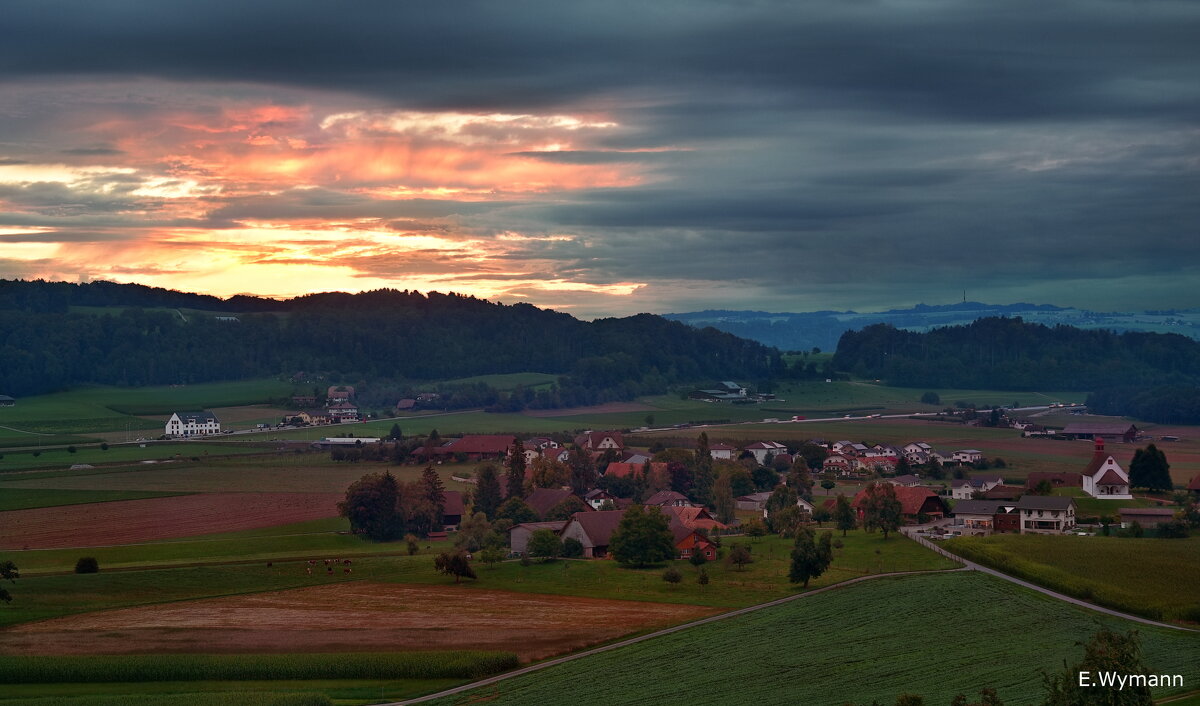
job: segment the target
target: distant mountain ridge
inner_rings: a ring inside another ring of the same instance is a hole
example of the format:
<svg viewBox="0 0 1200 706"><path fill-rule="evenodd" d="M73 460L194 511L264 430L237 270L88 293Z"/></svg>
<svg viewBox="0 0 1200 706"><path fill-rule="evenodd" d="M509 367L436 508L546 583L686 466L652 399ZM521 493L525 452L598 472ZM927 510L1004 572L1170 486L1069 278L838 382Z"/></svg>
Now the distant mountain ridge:
<svg viewBox="0 0 1200 706"><path fill-rule="evenodd" d="M919 304L910 308L868 313L828 310L800 313L726 310L708 310L696 312L663 314L663 317L701 328L710 327L785 350L809 350L815 347L827 351L835 350L843 333L881 323L916 332L925 332L938 327L964 325L989 317L1019 317L1026 321L1051 326L1068 325L1083 329L1106 329L1121 332L1129 331L1179 334L1200 340L1200 309L1133 312L1101 312L1044 304L1019 303L998 305L975 302L959 302L946 305Z"/></svg>

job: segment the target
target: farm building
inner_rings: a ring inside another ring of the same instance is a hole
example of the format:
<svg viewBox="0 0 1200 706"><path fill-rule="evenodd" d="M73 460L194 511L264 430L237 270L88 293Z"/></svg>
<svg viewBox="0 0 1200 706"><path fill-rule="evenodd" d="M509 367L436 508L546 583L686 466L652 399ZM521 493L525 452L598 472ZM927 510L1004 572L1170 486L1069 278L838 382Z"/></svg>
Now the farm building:
<svg viewBox="0 0 1200 706"><path fill-rule="evenodd" d="M460 523L465 510L462 491L443 491L444 501L442 523L446 531L455 531Z"/></svg>
<svg viewBox="0 0 1200 706"><path fill-rule="evenodd" d="M919 487L892 486L897 498L900 502L903 521L907 523L915 524L924 516L933 519L938 519L950 514L946 502L929 488ZM867 491L865 487L856 494L852 504L856 509L861 520L864 515L863 506Z"/></svg>
<svg viewBox="0 0 1200 706"><path fill-rule="evenodd" d="M357 421L359 418L359 410L355 404L348 402L341 402L332 404L328 408L328 413L331 419L337 422Z"/></svg>
<svg viewBox="0 0 1200 706"><path fill-rule="evenodd" d="M525 502L539 517L543 517L548 511L571 496L572 494L570 490L555 489L547 488L536 488L525 498Z"/></svg>
<svg viewBox="0 0 1200 706"><path fill-rule="evenodd" d="M1130 482L1128 476L1112 455L1106 453L1103 438L1096 438L1093 457L1082 474L1082 488L1087 494L1100 499L1133 499L1130 490Z"/></svg>
<svg viewBox="0 0 1200 706"><path fill-rule="evenodd" d="M0 407L8 407L15 406L15 398L5 395L0 395Z"/></svg>
<svg viewBox="0 0 1200 706"><path fill-rule="evenodd" d="M716 520L704 507L689 507L667 506L662 509L672 523L678 522L690 529L710 532L728 529L728 526Z"/></svg>
<svg viewBox="0 0 1200 706"><path fill-rule="evenodd" d="M208 435L220 433L220 423L212 412L205 411L199 412L177 412L172 414L165 426L165 432L166 436L182 437Z"/></svg>
<svg viewBox="0 0 1200 706"><path fill-rule="evenodd" d="M584 546L584 558L603 558L607 556L609 543L624 514L623 510L584 512L575 513L563 529L560 536L564 539L574 538Z"/></svg>
<svg viewBox="0 0 1200 706"><path fill-rule="evenodd" d="M1118 508L1122 528L1130 527L1135 520L1140 526L1147 528L1157 527L1174 519L1175 513L1174 509L1170 507L1157 507L1153 508Z"/></svg>
<svg viewBox="0 0 1200 706"><path fill-rule="evenodd" d="M1083 482L1082 475L1078 473L1056 472L1032 472L1028 474L1026 482L1026 488L1031 490L1035 488L1043 481L1048 482L1052 488L1069 487L1083 487Z"/></svg>
<svg viewBox="0 0 1200 706"><path fill-rule="evenodd" d="M514 435L465 435L458 439L450 441L440 446L429 449L429 454L432 459L451 457L461 453L470 461L491 460L502 460L506 458L516 439ZM424 448L417 453L424 453Z"/></svg>
<svg viewBox="0 0 1200 706"><path fill-rule="evenodd" d="M921 480L919 476L912 474L906 474L887 479L883 479L879 482L886 482L896 486L911 487L915 487L921 485Z"/></svg>
<svg viewBox="0 0 1200 706"><path fill-rule="evenodd" d="M1135 425L1128 423L1099 423L1087 422L1085 423L1071 423L1064 428L1062 435L1077 439L1105 439L1127 443L1133 443L1136 439L1138 430Z"/></svg>
<svg viewBox="0 0 1200 706"><path fill-rule="evenodd" d="M540 529L549 529L557 534L561 533L567 523L566 521L557 521L553 522L538 522L518 524L510 529L510 549L514 554L525 555L529 539L532 533Z"/></svg>
<svg viewBox="0 0 1200 706"><path fill-rule="evenodd" d="M1072 530L1075 526L1076 505L1071 497L1026 495L1021 497L1014 507L1020 518L1019 533L1061 534Z"/></svg>
<svg viewBox="0 0 1200 706"><path fill-rule="evenodd" d="M614 462L607 465L604 475L616 477L629 477L635 472L641 472L645 464ZM665 474L667 471L667 464L663 462L657 463L651 462L651 473L656 474Z"/></svg>
<svg viewBox="0 0 1200 706"><path fill-rule="evenodd" d="M601 489L594 489L587 492L584 497L585 502L595 510L599 510L606 501L614 503L615 508L616 497Z"/></svg>
<svg viewBox="0 0 1200 706"><path fill-rule="evenodd" d="M984 499L991 500L1006 500L1015 501L1025 493L1025 488L1018 486L1003 485L1003 484L994 487L984 492Z"/></svg>
<svg viewBox="0 0 1200 706"><path fill-rule="evenodd" d="M998 521L998 515L1009 515L1014 504L997 501L967 499L956 502L953 509L954 527L960 527L967 531L990 533L996 531L1003 531L1002 522ZM1009 529L1017 529L1015 522ZM1014 521L1017 515L1012 515Z"/></svg>
<svg viewBox="0 0 1200 706"><path fill-rule="evenodd" d="M1004 479L998 475L992 476L979 476L963 479L957 479L952 482L952 498L959 500L970 499L973 493L977 492L984 493L1002 484Z"/></svg>
<svg viewBox="0 0 1200 706"><path fill-rule="evenodd" d="M623 437L620 431L603 431L601 432L587 432L576 437L574 443L577 448L593 451L602 451L608 449L613 449L619 451L624 449Z"/></svg>
<svg viewBox="0 0 1200 706"><path fill-rule="evenodd" d="M1200 473L1190 480L1187 486L1187 490L1193 494L1200 495Z"/></svg>
<svg viewBox="0 0 1200 706"><path fill-rule="evenodd" d="M772 493L768 492L757 492L745 496L741 496L735 499L735 508L743 510L761 511L765 519L766 515L766 504ZM798 498L797 502L797 506L802 513L807 513L810 517L814 509L813 506L802 498Z"/></svg>
<svg viewBox="0 0 1200 706"><path fill-rule="evenodd" d="M675 491L667 490L663 490L655 493L645 500L644 505L648 506L671 507L689 507L693 504L683 495Z"/></svg>
<svg viewBox="0 0 1200 706"><path fill-rule="evenodd" d="M368 444L376 444L382 440L378 437L327 437L312 443L312 447L325 449L339 447L356 446L360 446Z"/></svg>

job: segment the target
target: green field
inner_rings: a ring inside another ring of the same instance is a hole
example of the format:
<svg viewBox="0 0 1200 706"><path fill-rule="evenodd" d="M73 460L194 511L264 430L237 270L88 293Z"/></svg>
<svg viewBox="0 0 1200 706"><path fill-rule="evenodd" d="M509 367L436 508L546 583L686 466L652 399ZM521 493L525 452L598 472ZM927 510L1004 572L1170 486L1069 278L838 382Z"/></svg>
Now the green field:
<svg viewBox="0 0 1200 706"><path fill-rule="evenodd" d="M0 479L6 473L19 470L44 469L58 469L69 471L71 465L84 464L96 466L157 460L161 461L265 453L276 446L262 440L250 442L208 443L186 441L148 442L144 444L112 444L107 450L97 446L78 447L74 454L65 448L45 449L35 456L32 451L8 452L0 460Z"/></svg>
<svg viewBox="0 0 1200 706"><path fill-rule="evenodd" d="M1200 537L1176 539L1058 536L1005 534L986 537L964 537L946 541L946 548L969 559L1061 592L1119 610L1156 619L1200 621Z"/></svg>
<svg viewBox="0 0 1200 706"><path fill-rule="evenodd" d="M849 702L891 704L900 692L922 693L929 705L949 703L955 693L977 696L980 689L992 685L1006 704L1036 704L1043 695L1039 670L1053 671L1082 657L1080 646L1102 624L1122 631L1137 627L1141 637L1144 659L1154 673L1183 673L1186 692L1200 682L1200 640L1196 635L1139 626L1079 609L976 572L881 579L818 595L578 660L433 703L464 704L474 700L528 706L569 703L718 705L731 703L833 705ZM1156 697L1174 693L1164 688Z"/></svg>

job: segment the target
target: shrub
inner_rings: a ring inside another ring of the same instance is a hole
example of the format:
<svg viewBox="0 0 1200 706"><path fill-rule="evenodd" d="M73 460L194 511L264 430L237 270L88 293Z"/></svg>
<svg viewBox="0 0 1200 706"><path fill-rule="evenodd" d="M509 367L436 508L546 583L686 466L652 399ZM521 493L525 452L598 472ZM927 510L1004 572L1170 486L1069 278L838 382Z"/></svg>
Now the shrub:
<svg viewBox="0 0 1200 706"><path fill-rule="evenodd" d="M73 445L71 445L67 447L67 451L72 454L77 453L77 448Z"/></svg>
<svg viewBox="0 0 1200 706"><path fill-rule="evenodd" d="M99 567L97 559L93 557L80 557L75 566L74 572L77 574L99 573Z"/></svg>
<svg viewBox="0 0 1200 706"><path fill-rule="evenodd" d="M104 442L100 444L100 449L106 451L109 449L109 444L106 442Z"/></svg>
<svg viewBox="0 0 1200 706"><path fill-rule="evenodd" d="M577 539L568 537L562 541L562 551L561 556L565 558L577 558L583 556L584 548L581 542Z"/></svg>
<svg viewBox="0 0 1200 706"><path fill-rule="evenodd" d="M672 585L675 585L681 582L682 576L679 571L672 567L665 570L662 575L662 579L666 582Z"/></svg>

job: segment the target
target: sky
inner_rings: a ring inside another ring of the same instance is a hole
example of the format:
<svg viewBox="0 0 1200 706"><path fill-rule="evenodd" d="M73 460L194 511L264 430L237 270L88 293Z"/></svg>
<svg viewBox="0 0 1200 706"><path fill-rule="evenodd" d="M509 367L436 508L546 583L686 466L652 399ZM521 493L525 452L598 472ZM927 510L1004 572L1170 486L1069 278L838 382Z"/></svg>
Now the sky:
<svg viewBox="0 0 1200 706"><path fill-rule="evenodd" d="M0 278L133 282L223 296L244 293L278 297L382 288L452 291L558 309L584 318L718 309L872 311L918 304L1031 302L1109 311L1200 307L1200 2L854 0L782 2L764 0L355 2L189 0L171 3L9 0L0 32Z"/></svg>

